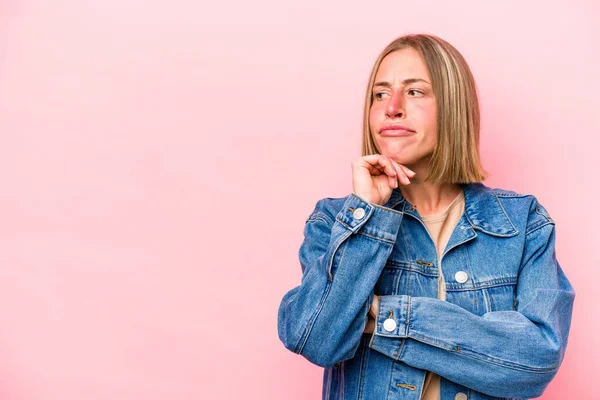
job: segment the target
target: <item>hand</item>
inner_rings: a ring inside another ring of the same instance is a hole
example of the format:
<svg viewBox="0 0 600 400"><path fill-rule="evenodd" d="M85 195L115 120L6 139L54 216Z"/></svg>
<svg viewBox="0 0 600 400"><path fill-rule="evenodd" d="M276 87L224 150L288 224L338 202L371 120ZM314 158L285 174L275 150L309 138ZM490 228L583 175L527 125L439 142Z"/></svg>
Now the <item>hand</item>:
<svg viewBox="0 0 600 400"><path fill-rule="evenodd" d="M406 185L410 184L409 176L414 177L416 173L408 168L401 165L389 157L379 154L372 154L352 160L352 172L353 190L355 194L369 202L381 205L385 204L390 198L393 188L398 187L398 181Z"/></svg>
<svg viewBox="0 0 600 400"><path fill-rule="evenodd" d="M368 320L365 328L363 332L364 333L373 333L375 326L375 319L379 309L379 296L375 295L368 314Z"/></svg>

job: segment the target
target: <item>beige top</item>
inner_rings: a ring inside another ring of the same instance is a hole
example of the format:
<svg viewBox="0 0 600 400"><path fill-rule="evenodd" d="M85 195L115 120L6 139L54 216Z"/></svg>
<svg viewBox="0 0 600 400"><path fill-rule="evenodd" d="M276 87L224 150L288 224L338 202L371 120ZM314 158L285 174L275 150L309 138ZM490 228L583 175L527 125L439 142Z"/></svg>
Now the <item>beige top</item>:
<svg viewBox="0 0 600 400"><path fill-rule="evenodd" d="M464 211L464 194L462 190L446 209L446 210L440 213L423 216L421 218L435 243L437 248L438 264L438 270L440 267L440 258L453 231L461 217ZM423 400L440 400L440 376L430 371L427 371L421 398ZM442 300L446 299L445 287L442 274L440 269L438 284L439 292L438 298Z"/></svg>

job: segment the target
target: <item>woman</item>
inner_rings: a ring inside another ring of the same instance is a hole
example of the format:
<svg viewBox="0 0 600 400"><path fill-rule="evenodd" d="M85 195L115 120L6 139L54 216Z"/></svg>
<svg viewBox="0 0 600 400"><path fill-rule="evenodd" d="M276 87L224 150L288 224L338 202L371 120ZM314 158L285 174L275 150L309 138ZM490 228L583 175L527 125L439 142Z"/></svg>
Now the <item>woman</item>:
<svg viewBox="0 0 600 400"><path fill-rule="evenodd" d="M558 370L565 354L575 293L555 256L555 223L534 195L488 187L481 183L486 177L479 158L479 108L475 82L466 61L453 46L436 36L422 34L401 36L388 45L376 60L368 83L363 128L363 156L352 161L353 193L343 198L321 198L307 219L299 255L303 274L301 284L285 294L278 309L278 334L285 347L324 368L323 399L436 399L451 400L539 397Z"/></svg>

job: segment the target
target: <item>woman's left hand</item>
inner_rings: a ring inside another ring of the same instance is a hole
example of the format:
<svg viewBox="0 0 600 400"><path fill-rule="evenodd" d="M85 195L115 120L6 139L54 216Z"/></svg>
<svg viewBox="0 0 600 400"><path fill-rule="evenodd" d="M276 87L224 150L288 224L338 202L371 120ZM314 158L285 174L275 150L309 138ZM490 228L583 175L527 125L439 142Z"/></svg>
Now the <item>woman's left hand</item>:
<svg viewBox="0 0 600 400"><path fill-rule="evenodd" d="M379 299L377 295L374 295L373 301L369 310L368 316L368 320L364 331L362 332L365 333L373 333L375 325L375 319L378 312L379 306Z"/></svg>

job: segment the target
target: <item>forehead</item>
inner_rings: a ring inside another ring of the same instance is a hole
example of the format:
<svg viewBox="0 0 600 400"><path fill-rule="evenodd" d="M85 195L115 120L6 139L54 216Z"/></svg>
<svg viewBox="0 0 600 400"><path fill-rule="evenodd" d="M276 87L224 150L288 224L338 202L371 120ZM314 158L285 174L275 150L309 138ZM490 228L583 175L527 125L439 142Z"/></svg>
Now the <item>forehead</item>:
<svg viewBox="0 0 600 400"><path fill-rule="evenodd" d="M394 51L385 56L378 69L376 76L376 81L383 80L390 81L401 80L408 78L418 78L425 79L430 82L430 77L427 68L420 55L417 51L411 48L407 48Z"/></svg>

